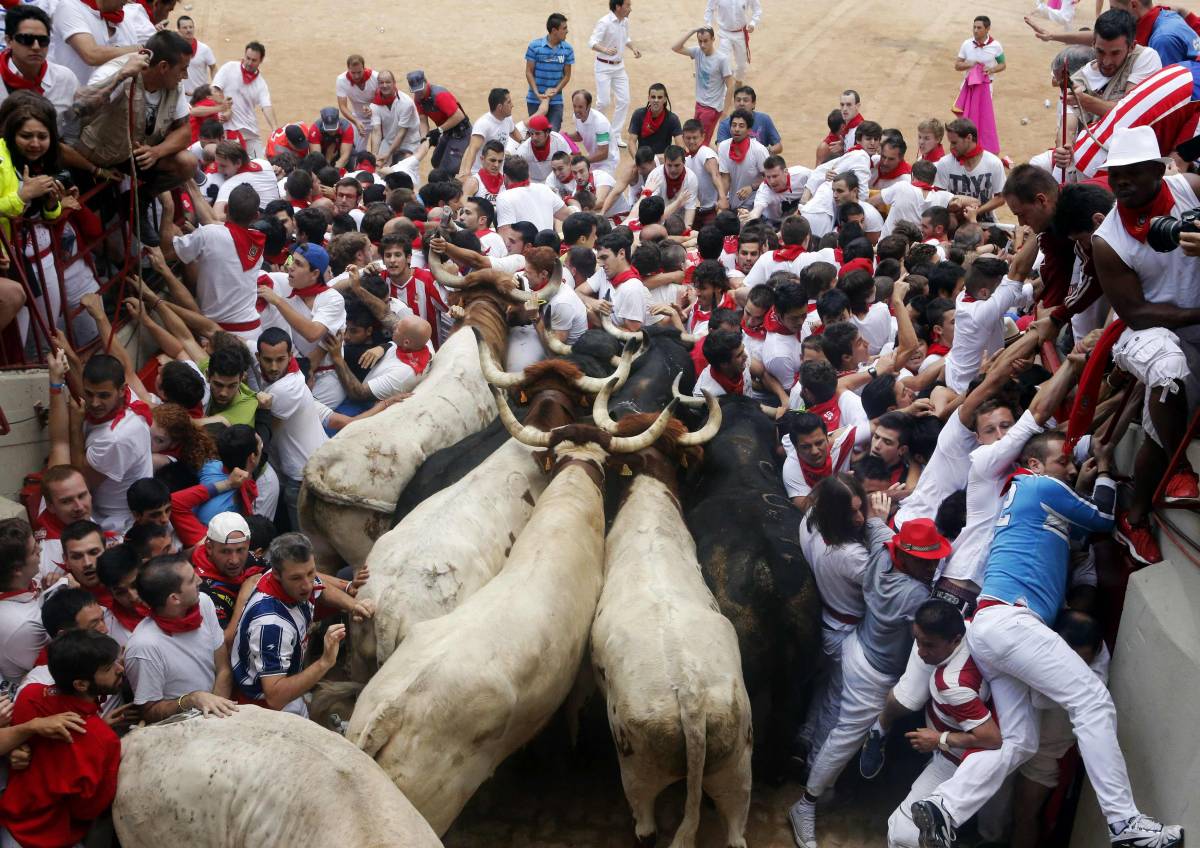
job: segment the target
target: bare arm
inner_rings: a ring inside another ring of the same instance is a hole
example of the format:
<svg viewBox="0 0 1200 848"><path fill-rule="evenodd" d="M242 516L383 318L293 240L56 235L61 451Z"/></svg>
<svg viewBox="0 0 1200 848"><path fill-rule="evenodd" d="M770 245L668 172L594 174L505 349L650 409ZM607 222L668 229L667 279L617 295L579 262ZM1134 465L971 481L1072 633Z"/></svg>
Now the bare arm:
<svg viewBox="0 0 1200 848"><path fill-rule="evenodd" d="M137 52L142 49L140 45L114 47L98 45L92 35L88 33L76 33L65 40L89 66L97 67L126 54Z"/></svg>
<svg viewBox="0 0 1200 848"><path fill-rule="evenodd" d="M303 316L288 302L290 298L283 298L271 287L260 285L258 289L258 295L276 308L285 321L307 341L315 344L327 335L328 329L325 325Z"/></svg>
<svg viewBox="0 0 1200 848"><path fill-rule="evenodd" d="M260 677L260 683L265 698L270 708L278 710L310 691L335 665L340 643L345 635L345 625L335 623L326 630L324 641L324 651L318 660L297 674L292 676L276 675ZM325 591L329 591L330 587L326 586Z"/></svg>
<svg viewBox="0 0 1200 848"><path fill-rule="evenodd" d="M1029 411L1037 423L1043 426L1053 416L1072 389L1077 383L1085 361L1084 355L1072 353L1051 379L1040 385L1029 407Z"/></svg>
<svg viewBox="0 0 1200 848"><path fill-rule="evenodd" d="M342 354L341 333L338 338L321 345L328 353L339 380L342 384L349 398L359 401L369 401L378 400L367 386L362 383L354 374Z"/></svg>
<svg viewBox="0 0 1200 848"><path fill-rule="evenodd" d="M1125 264L1102 238L1093 237L1093 256L1099 281L1104 292L1119 317L1135 331L1157 326L1173 329L1200 324L1200 308L1183 308L1169 302L1153 303L1146 301L1141 282L1136 273Z"/></svg>
<svg viewBox="0 0 1200 848"><path fill-rule="evenodd" d="M672 45L671 50L677 54L692 58L689 52L684 46L686 43L697 31L695 28L687 32Z"/></svg>

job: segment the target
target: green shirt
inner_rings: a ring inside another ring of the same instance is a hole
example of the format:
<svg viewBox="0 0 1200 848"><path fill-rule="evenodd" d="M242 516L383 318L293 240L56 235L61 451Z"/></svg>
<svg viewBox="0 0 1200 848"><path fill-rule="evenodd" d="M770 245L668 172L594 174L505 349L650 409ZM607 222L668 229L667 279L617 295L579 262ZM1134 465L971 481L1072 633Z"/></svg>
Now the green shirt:
<svg viewBox="0 0 1200 848"><path fill-rule="evenodd" d="M230 425L243 424L253 427L258 406L257 394L246 383L240 383L238 394L232 404L223 408L218 406L211 398L206 411L206 416L220 415L226 419ZM199 363L200 370L207 376L209 361L206 359Z"/></svg>

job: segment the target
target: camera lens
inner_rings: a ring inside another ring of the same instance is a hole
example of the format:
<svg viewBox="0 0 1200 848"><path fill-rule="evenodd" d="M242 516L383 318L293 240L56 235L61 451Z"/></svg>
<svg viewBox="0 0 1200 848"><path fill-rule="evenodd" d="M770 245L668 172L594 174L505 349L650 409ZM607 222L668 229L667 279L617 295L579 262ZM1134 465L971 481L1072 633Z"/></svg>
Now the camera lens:
<svg viewBox="0 0 1200 848"><path fill-rule="evenodd" d="M1170 216L1158 216L1151 220L1146 242L1156 252L1170 252L1177 248L1180 242L1181 222L1177 219Z"/></svg>

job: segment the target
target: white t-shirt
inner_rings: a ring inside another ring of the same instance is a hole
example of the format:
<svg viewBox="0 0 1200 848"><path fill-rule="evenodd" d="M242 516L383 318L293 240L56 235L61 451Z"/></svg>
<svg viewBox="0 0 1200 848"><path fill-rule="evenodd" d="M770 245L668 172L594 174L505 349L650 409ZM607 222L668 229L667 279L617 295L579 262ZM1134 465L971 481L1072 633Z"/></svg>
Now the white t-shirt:
<svg viewBox="0 0 1200 848"><path fill-rule="evenodd" d="M196 630L167 635L149 615L139 623L126 645L124 660L125 669L134 693L134 703L140 705L175 699L195 691L211 692L215 683L216 672L214 652L223 646L224 636L211 597L201 592L199 601L202 623Z"/></svg>
<svg viewBox="0 0 1200 848"><path fill-rule="evenodd" d="M41 83L44 97L54 106L61 126L67 112L71 107L80 83L74 72L68 67L48 61ZM9 93L6 85L0 80L0 100L6 99ZM17 74L15 63L10 57L7 61L11 72Z"/></svg>
<svg viewBox="0 0 1200 848"><path fill-rule="evenodd" d="M634 278L626 281L612 289L612 320L619 327L623 327L625 321L635 321L644 324L652 323L649 311L650 300L648 291L640 279Z"/></svg>
<svg viewBox="0 0 1200 848"><path fill-rule="evenodd" d="M371 125L372 113L369 107L377 92L379 76L377 72L372 71L369 77L363 83L361 87L350 80L348 70L338 75L335 84L335 94L337 98L345 97L349 99L351 106L351 110L364 124L368 129Z"/></svg>
<svg viewBox="0 0 1200 848"><path fill-rule="evenodd" d="M561 182L556 174L552 172L545 179L543 183L565 200L573 196L577 188L577 182L572 175L566 183Z"/></svg>
<svg viewBox="0 0 1200 848"><path fill-rule="evenodd" d="M894 519L896 528L900 528L904 522L916 518L934 519L941 504L946 498L967 486L971 452L980 445L976 434L962 423L959 413L955 412L947 420L939 435L936 448L922 472L916 487L912 493L902 501Z"/></svg>
<svg viewBox="0 0 1200 848"><path fill-rule="evenodd" d="M711 55L707 55L698 47L692 47L687 50L694 63L695 97L697 104L704 105L719 112L723 110L727 91L725 79L733 76L731 58L728 52L717 49Z"/></svg>
<svg viewBox="0 0 1200 848"><path fill-rule="evenodd" d="M60 0L50 13L52 18L51 42L48 54L49 61L62 65L75 74L79 85L88 85L94 70L68 42L71 37L80 34L90 35L99 47L133 46L142 43L141 34L138 24L146 19L144 11L137 7L142 12L140 20L137 15L130 13L130 7L137 4L124 5L125 19L114 27L110 35L107 23L101 19L99 13L91 9L79 0Z"/></svg>
<svg viewBox="0 0 1200 848"><path fill-rule="evenodd" d="M859 328L861 336L867 341L869 354L875 356L879 354L883 347L894 339L894 333L891 314L887 304L880 302L875 302L869 307L866 316L861 318L851 313L851 321Z"/></svg>
<svg viewBox="0 0 1200 848"><path fill-rule="evenodd" d="M999 59L1003 54L1002 44L996 39L989 37L983 45L977 44L973 38L968 39L963 42L958 53L958 58L965 61L981 63L989 70L996 67ZM964 74L970 74L968 69Z"/></svg>
<svg viewBox="0 0 1200 848"><path fill-rule="evenodd" d="M516 126L511 116L498 120L490 111L485 113L472 123L472 136L479 136L482 140L474 162L471 167L471 172L475 174L482 166L482 146L492 139L504 144L509 140Z"/></svg>
<svg viewBox="0 0 1200 848"><path fill-rule="evenodd" d="M861 618L865 612L863 586L869 561L868 550L858 542L832 546L827 544L806 515L799 523L799 543L812 569L823 608L823 625L833 630L851 629L855 626L833 617L831 611L843 617Z"/></svg>
<svg viewBox="0 0 1200 848"><path fill-rule="evenodd" d="M313 452L329 439L321 423L316 402L301 372L293 372L266 386L263 390L272 396L271 415L280 421L270 447L271 459L281 477L292 480L301 480L304 466Z"/></svg>
<svg viewBox="0 0 1200 848"><path fill-rule="evenodd" d="M328 287L313 299L311 307L307 305L301 297L295 296L285 274L271 274L273 287L279 295L288 300L288 305L303 317L323 325L331 336L344 329L346 321L345 301L342 293L333 288ZM318 347L320 342L310 342L288 325L285 320L284 325L292 336L294 345L298 354L309 358Z"/></svg>
<svg viewBox="0 0 1200 848"><path fill-rule="evenodd" d="M730 179L728 200L731 209L752 208L755 196L752 190L744 200L737 198L736 194L742 187L754 185L762 176L764 163L770 155L768 149L755 139L750 139L749 146L744 159L740 162L734 162L728 153L733 139L727 139L718 145L719 167L720 173L729 175Z"/></svg>
<svg viewBox="0 0 1200 848"><path fill-rule="evenodd" d="M797 382L797 375L802 359L801 341L794 334L787 334L768 332L762 348L761 360L766 370L777 380L785 391L790 391Z"/></svg>
<svg viewBox="0 0 1200 848"><path fill-rule="evenodd" d="M533 150L532 143L532 138L527 138L518 148L516 155L526 160L529 165L529 175L532 183L543 182L552 170L552 157L561 151L573 156L573 151L567 141L561 134L551 131L545 159L538 159Z"/></svg>
<svg viewBox="0 0 1200 848"><path fill-rule="evenodd" d="M567 335L566 344L573 344L588 328L586 307L568 279L564 278L556 293L547 305L551 315L550 329L554 331L565 331Z"/></svg>
<svg viewBox="0 0 1200 848"><path fill-rule="evenodd" d="M665 165L659 165L647 176L644 192L645 196L659 195L668 204L674 199L674 195L668 197L667 177L665 171ZM684 203L684 209L696 209L698 205L698 197L699 191L697 179L693 173L685 167L683 173L682 181L678 191L686 191L691 195L691 199Z"/></svg>
<svg viewBox="0 0 1200 848"><path fill-rule="evenodd" d="M935 185L956 195L971 196L985 203L1002 192L1005 182L1005 174L1003 165L1000 159L989 151L983 151L980 162L970 171L951 154L944 155L936 164L937 173Z"/></svg>
<svg viewBox="0 0 1200 848"><path fill-rule="evenodd" d="M208 44L197 41L195 51L188 65L187 75L183 81L185 94L190 96L197 87L210 84L210 68L216 65L215 55Z"/></svg>
<svg viewBox="0 0 1200 848"><path fill-rule="evenodd" d="M943 190L918 188L909 182L898 182L881 189L879 197L890 207L881 232L881 238L890 235L897 223L904 220L920 227L922 213L933 206L946 207L953 198L951 193Z"/></svg>
<svg viewBox="0 0 1200 848"><path fill-rule="evenodd" d="M705 391L709 392L713 397L719 397L727 394L725 388L719 384L712 374L712 365L708 364L703 370L696 380L692 394L695 397L702 397ZM750 361L748 356L742 375L743 385L743 394L748 393L751 387Z"/></svg>
<svg viewBox="0 0 1200 848"><path fill-rule="evenodd" d="M970 383L978 374L985 353L996 354L1004 347L1004 314L1015 306L1028 306L1033 302L1032 284L1023 284L1006 277L987 300L968 300L965 291L961 292L955 302L955 342L946 358L944 377L945 384L958 393L964 393Z"/></svg>
<svg viewBox="0 0 1200 848"><path fill-rule="evenodd" d="M501 258L507 255L507 247L503 239L498 233L490 229L482 233L478 232L476 234L480 240L481 246L481 253L490 258Z"/></svg>
<svg viewBox="0 0 1200 848"><path fill-rule="evenodd" d="M1156 51L1148 47L1135 48L1134 60L1128 76L1126 92L1162 68L1162 59ZM1091 91L1100 91L1112 78L1101 73L1096 61L1094 60L1082 68L1080 72Z"/></svg>
<svg viewBox="0 0 1200 848"><path fill-rule="evenodd" d="M414 149L418 146L419 126L419 119L413 99L407 94L398 90L394 100L389 106L373 102L369 104L372 125L380 131L381 139L377 154L379 160L384 160L396 149ZM418 183L414 179L414 187Z"/></svg>
<svg viewBox="0 0 1200 848"><path fill-rule="evenodd" d="M104 475L105 479L92 490L93 506L93 518L107 531L122 534L133 523L125 493L135 481L153 476L150 430L144 419L126 408L116 419L98 424L84 423L85 449L87 462L94 470Z"/></svg>
<svg viewBox="0 0 1200 848"><path fill-rule="evenodd" d="M49 641L41 622L42 595L28 592L0 600L0 678L14 684L18 683L33 666L40 651Z"/></svg>
<svg viewBox="0 0 1200 848"><path fill-rule="evenodd" d="M696 177L698 189L697 205L699 209L706 210L715 207L718 201L719 188L706 168L707 161L718 159L717 153L707 146L702 146L693 154L687 154L685 160L688 168Z"/></svg>
<svg viewBox="0 0 1200 848"><path fill-rule="evenodd" d="M608 155L605 160L592 163L591 169L614 173L620 161L620 150L613 136L609 119L599 109L591 108L585 120L575 119L575 127L582 140L582 145L589 155L593 155L600 144L608 144Z"/></svg>
<svg viewBox="0 0 1200 848"><path fill-rule="evenodd" d="M785 489L788 498L805 497L811 494L812 488L805 477L799 460L789 435L785 435L782 440L786 456L782 472ZM859 427L840 427L832 436L829 449L832 460L832 473L836 474L849 469L854 450L854 443Z"/></svg>
<svg viewBox="0 0 1200 848"><path fill-rule="evenodd" d="M216 203L228 203L229 196L233 189L243 184L248 184L256 190L260 198L259 209L264 208L270 202L281 198L278 182L275 177L273 168L267 159L253 159L251 164L259 166L259 171L249 170L237 173L223 182L218 191Z"/></svg>
<svg viewBox="0 0 1200 848"><path fill-rule="evenodd" d="M238 130L245 136L256 138L260 137L256 108L266 109L272 107L269 89L263 76L260 72L248 86L244 81L240 61L230 61L221 66L213 80L213 86L220 88L224 95L232 101L231 119L225 124L226 130Z"/></svg>
<svg viewBox="0 0 1200 848"><path fill-rule="evenodd" d="M559 195L543 183L535 182L529 185L506 190L496 200L497 227L527 220L540 230L554 229L555 214L566 205Z"/></svg>
<svg viewBox="0 0 1200 848"><path fill-rule="evenodd" d="M419 377L411 366L396 357L396 344L390 343L382 356L368 372L363 381L363 385L368 388L377 400L382 400L411 390L417 384Z"/></svg>
<svg viewBox="0 0 1200 848"><path fill-rule="evenodd" d="M754 197L753 210L758 212L763 218L774 223L782 220L782 207L785 202L797 201L802 197L811 173L810 169L802 166L793 166L788 169L791 185L782 192L776 192L764 181L759 187Z"/></svg>
<svg viewBox="0 0 1200 848"><path fill-rule="evenodd" d="M261 260L249 270L244 270L236 251L230 230L222 224L206 224L187 234L175 236L173 245L180 260L186 263L197 262L197 300L203 315L220 324L254 322L259 316L255 307Z"/></svg>

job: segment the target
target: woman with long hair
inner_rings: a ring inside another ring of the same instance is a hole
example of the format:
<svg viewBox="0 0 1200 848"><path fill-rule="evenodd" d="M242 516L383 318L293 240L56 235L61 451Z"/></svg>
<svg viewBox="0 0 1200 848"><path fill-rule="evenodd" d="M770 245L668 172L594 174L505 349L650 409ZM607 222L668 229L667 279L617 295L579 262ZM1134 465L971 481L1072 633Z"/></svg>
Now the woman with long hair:
<svg viewBox="0 0 1200 848"><path fill-rule="evenodd" d="M176 403L164 403L154 408L153 413L154 424L151 428L153 459L156 476L164 480L172 491L199 483L199 473L206 462L215 458L217 454L215 442L204 430L196 426L188 410Z"/></svg>
<svg viewBox="0 0 1200 848"><path fill-rule="evenodd" d="M869 556L864 540L868 502L862 483L851 474L843 472L824 478L813 488L808 511L800 523L800 544L813 572L822 601L822 633L823 667L801 737L808 742L810 753L818 751L836 723L842 688L841 651L843 641L857 626L865 611L863 587Z"/></svg>
<svg viewBox="0 0 1200 848"><path fill-rule="evenodd" d="M634 111L629 124L630 142L630 153L634 154L639 146L649 146L656 155L661 155L671 144L682 146L682 126L678 117L671 109L671 104L667 90L663 83L654 83L649 87L646 105Z"/></svg>

